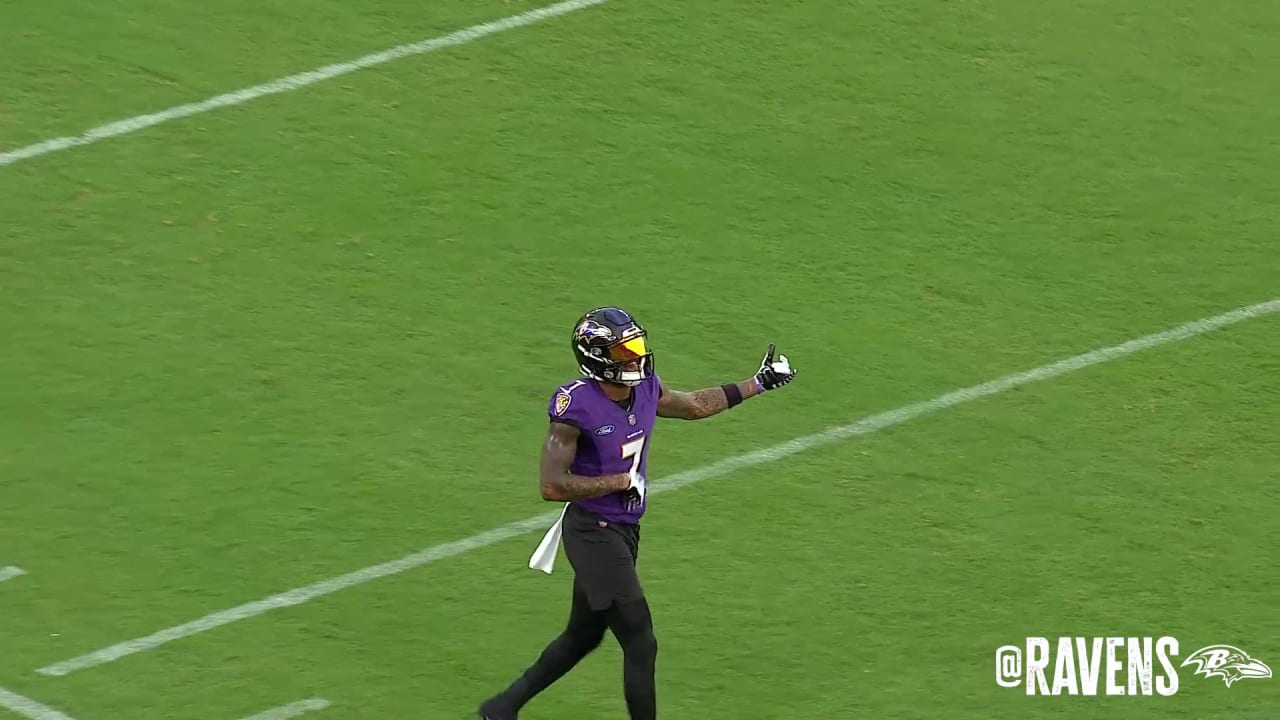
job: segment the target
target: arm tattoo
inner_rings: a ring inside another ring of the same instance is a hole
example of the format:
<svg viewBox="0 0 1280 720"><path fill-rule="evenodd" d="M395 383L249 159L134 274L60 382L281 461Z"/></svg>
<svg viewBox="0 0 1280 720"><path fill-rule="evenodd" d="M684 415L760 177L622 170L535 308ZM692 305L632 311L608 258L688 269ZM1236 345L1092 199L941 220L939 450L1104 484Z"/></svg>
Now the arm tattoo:
<svg viewBox="0 0 1280 720"><path fill-rule="evenodd" d="M702 389L689 393L688 412L689 419L698 419L708 417L727 409L728 405L727 397L722 389L717 387Z"/></svg>
<svg viewBox="0 0 1280 720"><path fill-rule="evenodd" d="M540 463L540 491L544 500L565 502L602 496L627 489L630 485L630 477L626 474L616 474L600 476L586 476L570 474L570 469L577 451L577 444L580 433L578 428L564 423L552 422L549 428L543 448Z"/></svg>
<svg viewBox="0 0 1280 720"><path fill-rule="evenodd" d="M544 489L544 497L549 500L558 501L570 501L597 497L627 489L631 483L628 474L619 474L599 476L582 476L565 473L552 479Z"/></svg>
<svg viewBox="0 0 1280 720"><path fill-rule="evenodd" d="M708 418L728 409L728 400L723 389L718 386L689 392L677 391L665 388L659 402L658 414L664 417L692 420ZM752 379L736 383L744 400L756 394L756 385Z"/></svg>

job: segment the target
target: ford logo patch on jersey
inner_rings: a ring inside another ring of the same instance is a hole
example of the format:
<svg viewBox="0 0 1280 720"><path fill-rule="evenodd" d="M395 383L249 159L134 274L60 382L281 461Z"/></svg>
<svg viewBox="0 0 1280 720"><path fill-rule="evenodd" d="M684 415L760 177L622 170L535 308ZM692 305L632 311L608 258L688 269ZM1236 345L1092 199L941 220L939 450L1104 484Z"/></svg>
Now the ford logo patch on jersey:
<svg viewBox="0 0 1280 720"><path fill-rule="evenodd" d="M614 425L605 425L596 429L594 432L596 435L601 436L607 435L612 433L615 429Z"/></svg>

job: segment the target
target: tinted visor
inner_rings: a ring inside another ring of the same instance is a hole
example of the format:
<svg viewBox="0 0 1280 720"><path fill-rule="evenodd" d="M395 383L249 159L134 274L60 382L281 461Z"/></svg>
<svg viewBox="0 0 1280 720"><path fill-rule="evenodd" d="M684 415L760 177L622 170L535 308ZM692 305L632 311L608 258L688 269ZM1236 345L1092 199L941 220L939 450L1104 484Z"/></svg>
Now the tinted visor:
<svg viewBox="0 0 1280 720"><path fill-rule="evenodd" d="M644 336L635 336L610 347L606 349L606 354L609 360L613 362L624 363L636 360L648 355L649 351Z"/></svg>

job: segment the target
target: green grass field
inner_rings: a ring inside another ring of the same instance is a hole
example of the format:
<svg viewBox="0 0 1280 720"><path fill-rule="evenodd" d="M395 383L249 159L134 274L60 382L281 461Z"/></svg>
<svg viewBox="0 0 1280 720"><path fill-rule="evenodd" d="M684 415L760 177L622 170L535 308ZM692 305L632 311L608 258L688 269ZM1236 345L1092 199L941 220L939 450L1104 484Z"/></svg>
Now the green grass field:
<svg viewBox="0 0 1280 720"><path fill-rule="evenodd" d="M563 554L552 577L524 567L541 530L55 678L35 670L129 639L555 509L537 497L535 466L550 392L575 375L567 334L585 308L620 303L648 325L663 381L686 390L749 377L771 341L801 370L795 384L704 423L660 422L649 465L655 486L665 477L1056 360L1280 296L1280 4L1152 2L617 0L555 19L91 145L0 167L0 563L28 573L0 584L0 685L82 720L233 720L311 696L332 702L309 719L460 720L533 660L566 619L570 575ZM1227 642L1280 670L1280 316L1269 315L657 496L646 517L640 567L658 627L660 716L666 720L1019 720L1272 719L1280 716L1280 679L1208 680L1184 668L1174 697L1033 697L994 684L994 650L1032 636L1176 636L1182 651ZM0 152L537 8L526 0L319 0L85 3L19 0L0 7ZM522 713L529 720L625 719L619 650L609 638L599 651Z"/></svg>

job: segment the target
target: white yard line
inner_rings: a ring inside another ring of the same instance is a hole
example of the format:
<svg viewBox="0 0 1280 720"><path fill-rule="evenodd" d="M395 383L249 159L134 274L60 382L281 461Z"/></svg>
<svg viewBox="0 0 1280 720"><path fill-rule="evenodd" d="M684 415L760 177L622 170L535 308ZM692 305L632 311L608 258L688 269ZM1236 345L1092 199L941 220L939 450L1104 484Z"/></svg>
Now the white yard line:
<svg viewBox="0 0 1280 720"><path fill-rule="evenodd" d="M26 574L26 571L19 567L13 566L8 566L4 567L0 567L0 582L4 582Z"/></svg>
<svg viewBox="0 0 1280 720"><path fill-rule="evenodd" d="M0 708L4 708L30 720L74 720L70 716L29 698L0 687Z"/></svg>
<svg viewBox="0 0 1280 720"><path fill-rule="evenodd" d="M329 701L321 698L312 698L270 709L242 720L285 720L296 717L311 711L321 710L330 706Z"/></svg>
<svg viewBox="0 0 1280 720"><path fill-rule="evenodd" d="M0 687L0 706L30 720L75 720L69 716L32 699ZM312 711L322 710L330 706L329 701L322 698L311 698L267 710L242 720L288 720Z"/></svg>
<svg viewBox="0 0 1280 720"><path fill-rule="evenodd" d="M1162 345L1190 338L1241 322L1280 312L1280 297L1116 345L1099 349L859 420L851 424L837 427L652 482L650 493L668 492L740 469L780 459L819 446L872 433L927 414L1038 381L1042 381ZM557 510L496 528L477 535L433 547L393 560L215 613L42 668L36 671L45 675L60 676L116 660L280 608L298 605L325 595L494 544L551 525L560 514Z"/></svg>
<svg viewBox="0 0 1280 720"><path fill-rule="evenodd" d="M443 36L392 48L347 62L341 62L281 78L262 84L209 98L199 102L174 107L158 112L134 117L93 128L79 135L55 138L0 154L1 166L139 131L162 123L248 102L266 96L295 90L323 81L406 57L429 53L449 47L465 44L496 33L532 24L604 3L610 0L569 0L515 15L491 22L472 26Z"/></svg>

